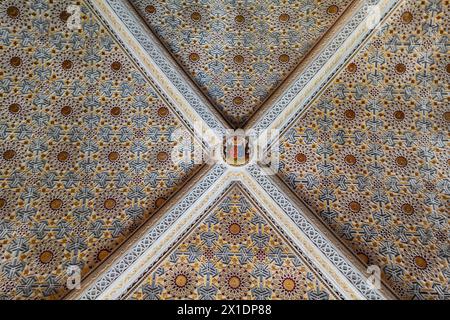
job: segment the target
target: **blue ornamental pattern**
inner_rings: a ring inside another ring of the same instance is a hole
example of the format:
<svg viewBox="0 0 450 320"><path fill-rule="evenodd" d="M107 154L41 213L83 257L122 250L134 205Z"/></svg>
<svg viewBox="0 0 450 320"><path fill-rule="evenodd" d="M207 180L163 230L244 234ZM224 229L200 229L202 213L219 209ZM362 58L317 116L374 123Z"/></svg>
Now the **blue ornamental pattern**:
<svg viewBox="0 0 450 320"><path fill-rule="evenodd" d="M345 11L352 1L346 0L306 0L299 1L281 0L248 1L218 0L174 1L132 0L131 2L139 14L197 84L207 95L218 110L235 126L242 126L274 90L295 68L332 25Z"/></svg>
<svg viewBox="0 0 450 320"><path fill-rule="evenodd" d="M450 71L449 64L449 9L447 1L429 0L424 2L403 1L312 104L304 116L287 129L281 141L281 177L314 212L342 239L365 264L380 266L385 280L399 297L405 299L449 299L449 245L449 181L448 176L450 160L449 146L450 110L448 100Z"/></svg>
<svg viewBox="0 0 450 320"><path fill-rule="evenodd" d="M0 219L0 298L5 299L58 299L66 294L67 267L78 266L84 278L137 228L165 203L184 181L200 168L190 162L172 163L170 156L173 148L180 148L171 134L184 125L150 79L140 69L118 41L98 19L87 3L81 3L81 30L70 30L67 26L67 1L53 1L41 0L19 1L6 0L0 3Z"/></svg>
<svg viewBox="0 0 450 320"><path fill-rule="evenodd" d="M266 213L253 204L253 200L239 184L233 184L222 199L206 212L201 221L190 228L184 238L173 245L165 256L159 261L145 274L133 290L127 294L129 299L199 299L203 300L226 299L254 299L258 300L277 299L307 299L312 300L327 299L342 299L341 294L336 291L328 280L314 267L306 256L292 242L284 236L279 228Z"/></svg>

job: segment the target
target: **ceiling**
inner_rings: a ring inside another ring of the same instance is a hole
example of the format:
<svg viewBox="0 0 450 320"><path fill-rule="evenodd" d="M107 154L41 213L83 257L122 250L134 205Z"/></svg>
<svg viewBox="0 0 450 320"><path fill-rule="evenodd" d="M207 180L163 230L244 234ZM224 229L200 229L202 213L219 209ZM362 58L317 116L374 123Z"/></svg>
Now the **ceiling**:
<svg viewBox="0 0 450 320"><path fill-rule="evenodd" d="M67 31L64 13L67 6L65 0L52 4L34 1L1 1L0 10L2 24L1 57L1 85L0 146L1 198L0 247L2 271L0 276L1 296L5 298L60 298L68 292L65 288L66 264L80 265L83 278L99 264L162 205L199 167L191 163L172 164L170 154L177 141L172 141L171 133L177 129L186 127L154 83L137 66L115 38L87 6L83 6L82 21L87 31Z"/></svg>
<svg viewBox="0 0 450 320"><path fill-rule="evenodd" d="M350 0L278 1L169 1L132 0L132 4L151 29L195 82L232 126L241 127L261 106L266 99L288 76L345 11L351 2Z"/></svg>
<svg viewBox="0 0 450 320"><path fill-rule="evenodd" d="M339 292L333 288L329 279L324 279L319 269L311 264L307 255L291 245L292 240L286 241L278 226L272 222L270 216L258 207L242 185L236 183L228 188L218 202L202 215L201 219L180 241L176 242L163 258L144 275L125 297L132 299L167 299L238 300L255 298L260 300L271 299L294 299L298 300L337 299L342 298Z"/></svg>
<svg viewBox="0 0 450 320"><path fill-rule="evenodd" d="M215 1L86 0L75 3L81 7L81 29L67 29L67 1L8 0L0 2L0 218L0 299L448 299L450 243L449 238L449 90L448 1L337 1L331 0ZM269 176L257 162L238 169L223 163L198 163L192 160L171 161L172 149L178 154L209 150L212 141L198 134L200 127L219 131L244 127L260 134L265 129L277 129L282 134L270 142L280 150L279 173ZM81 290L70 290L66 286L68 266L81 268ZM381 269L382 287L372 288L367 281L366 267L375 265ZM371 5L375 5L383 21L373 29ZM180 138L190 138L198 148L186 146Z"/></svg>
<svg viewBox="0 0 450 320"><path fill-rule="evenodd" d="M280 176L351 249L366 265L381 265L387 281L401 298L433 299L446 288L449 274L449 165L450 161L449 144L449 60L447 35L448 25L442 22L445 18L444 3L404 1L380 27L378 32L353 56L343 69L311 105L308 111L289 128L281 140L283 158Z"/></svg>

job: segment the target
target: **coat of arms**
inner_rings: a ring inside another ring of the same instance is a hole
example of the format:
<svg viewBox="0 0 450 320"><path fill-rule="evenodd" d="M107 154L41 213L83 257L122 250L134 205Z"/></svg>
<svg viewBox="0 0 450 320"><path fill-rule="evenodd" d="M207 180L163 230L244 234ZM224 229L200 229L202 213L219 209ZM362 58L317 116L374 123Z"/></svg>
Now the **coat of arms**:
<svg viewBox="0 0 450 320"><path fill-rule="evenodd" d="M232 166L242 166L247 164L249 160L249 152L248 139L245 134L244 130L237 130L230 133L225 136L224 147L224 157L226 163Z"/></svg>

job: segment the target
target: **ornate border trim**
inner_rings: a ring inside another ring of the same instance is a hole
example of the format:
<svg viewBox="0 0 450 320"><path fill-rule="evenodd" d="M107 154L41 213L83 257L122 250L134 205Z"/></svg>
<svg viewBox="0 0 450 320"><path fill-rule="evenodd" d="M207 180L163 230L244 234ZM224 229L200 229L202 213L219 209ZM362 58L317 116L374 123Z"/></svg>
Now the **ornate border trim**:
<svg viewBox="0 0 450 320"><path fill-rule="evenodd" d="M149 230L145 234L142 238L137 241L130 250L127 250L125 254L116 262L111 266L107 272L95 280L94 284L91 285L78 297L83 300L87 300L96 299L122 274L147 250L151 247L153 243L177 221L201 196L205 194L210 187L226 172L226 166L218 165L211 169L206 176L202 178L190 192L173 208L166 213L162 219Z"/></svg>
<svg viewBox="0 0 450 320"><path fill-rule="evenodd" d="M253 165L246 170L253 178L290 218L298 227L315 245L325 256L366 299L373 300L382 300L386 298L383 295L369 287L364 276L355 268L351 262L346 259L326 237L306 218L304 214L295 207L284 193L280 191L279 187L264 175L259 167Z"/></svg>
<svg viewBox="0 0 450 320"><path fill-rule="evenodd" d="M371 30L364 30L365 32L355 43L352 50L347 50L344 46L355 31L367 17L369 7L377 4L383 2L387 9L384 13L384 16L388 14L394 6L400 0L367 0L362 7L346 24L342 29L312 62L298 77L289 87L283 89L285 90L271 108L268 109L255 123L252 128L257 132L261 132L267 129L277 120L281 118L293 121L303 112L305 108L316 96L324 86L326 86L339 70L347 58L357 51L366 38L370 37ZM312 80L319 75L324 67L334 56L338 55L339 51L343 51L344 56L338 64L332 66L332 70L324 70L328 75L318 83L316 83L308 99L303 100L300 104L295 107L294 113L287 115L282 114L307 85L314 82ZM282 125L283 129L288 125Z"/></svg>
<svg viewBox="0 0 450 320"><path fill-rule="evenodd" d="M317 265L306 253L306 251L299 247L295 242L275 220L268 211L261 207L250 190L240 178L228 182L219 195L214 198L212 203L197 217L186 228L171 244L148 265L142 271L140 275L126 288L122 292L117 298L121 300L129 298L134 288L140 285L143 279L147 277L149 273L153 272L152 270L176 245L190 234L195 228L198 223L200 223L209 216L214 209L216 209L225 196L235 188L247 196L252 203L260 212L265 218L289 244L292 248L304 261L311 269L328 287L335 294L337 298L344 300L345 296L334 282L329 279L329 275L323 273Z"/></svg>
<svg viewBox="0 0 450 320"><path fill-rule="evenodd" d="M203 96L195 90L186 77L175 64L167 55L165 51L150 32L148 28L142 21L128 2L123 0L105 0L105 2L128 30L130 34L140 45L169 80L201 118L208 126L222 132L227 129L221 117L210 110L216 110L211 106L209 106Z"/></svg>

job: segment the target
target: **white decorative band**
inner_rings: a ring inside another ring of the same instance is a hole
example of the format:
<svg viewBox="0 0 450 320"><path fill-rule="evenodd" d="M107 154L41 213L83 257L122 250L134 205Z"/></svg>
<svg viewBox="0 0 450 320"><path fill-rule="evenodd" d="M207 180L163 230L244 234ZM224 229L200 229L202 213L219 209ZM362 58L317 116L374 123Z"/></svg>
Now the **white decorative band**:
<svg viewBox="0 0 450 320"><path fill-rule="evenodd" d="M92 300L98 297L123 273L172 225L216 182L226 171L226 167L221 165L216 165L210 170L206 176L202 178L188 194L173 208L164 215L163 219L152 227L131 249L127 250L127 253L112 265L110 269L93 283L82 295L79 299L86 300Z"/></svg>
<svg viewBox="0 0 450 320"><path fill-rule="evenodd" d="M147 35L148 29L139 19L134 12L128 1L118 0L106 0L106 2L123 23L129 30L130 33L159 67L190 105L206 123L211 128L222 132L226 129L222 124L187 83L186 83L177 67L167 60L160 50L160 46L159 43L154 43L153 39Z"/></svg>
<svg viewBox="0 0 450 320"><path fill-rule="evenodd" d="M338 251L316 227L303 215L267 176L263 174L258 166L254 165L247 168L247 170L254 179L292 220L299 228L325 256L349 281L363 296L370 300L380 300L384 299L382 295L375 290L371 289L364 276L344 257Z"/></svg>

